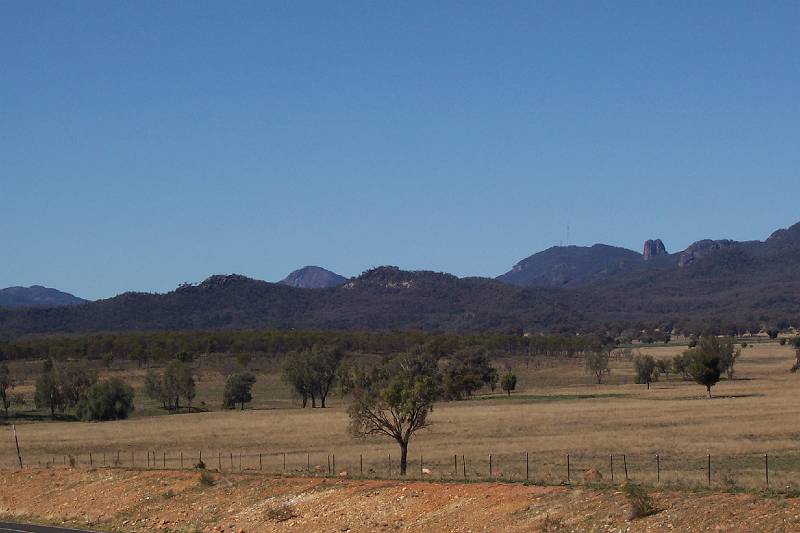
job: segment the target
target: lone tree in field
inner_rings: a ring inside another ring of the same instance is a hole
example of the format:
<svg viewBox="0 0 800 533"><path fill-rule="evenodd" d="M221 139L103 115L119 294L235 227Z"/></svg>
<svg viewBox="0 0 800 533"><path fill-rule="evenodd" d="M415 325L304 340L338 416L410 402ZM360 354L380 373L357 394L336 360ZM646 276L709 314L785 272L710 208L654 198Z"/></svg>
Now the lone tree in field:
<svg viewBox="0 0 800 533"><path fill-rule="evenodd" d="M635 380L636 384L646 384L649 390L651 382L657 381L658 373L655 359L649 355L638 355L634 358Z"/></svg>
<svg viewBox="0 0 800 533"><path fill-rule="evenodd" d="M721 373L720 362L719 356L712 353L707 353L698 349L691 356L688 367L688 371L692 378L699 384L704 385L707 389L709 398L711 398L711 388L719 381Z"/></svg>
<svg viewBox="0 0 800 533"><path fill-rule="evenodd" d="M14 383L11 377L8 366L4 363L0 363L0 401L6 417L8 417L8 409L10 406L11 400L9 396L9 391L14 388Z"/></svg>
<svg viewBox="0 0 800 533"><path fill-rule="evenodd" d="M510 396L511 392L516 389L517 379L516 375L510 371L503 375L501 385L503 390Z"/></svg>
<svg viewBox="0 0 800 533"><path fill-rule="evenodd" d="M223 407L231 409L235 408L237 404L241 404L241 410L244 410L245 403L252 401L252 387L256 381L256 376L249 372L233 374L226 380L223 396Z"/></svg>
<svg viewBox="0 0 800 533"><path fill-rule="evenodd" d="M605 374L610 372L609 365L609 350L598 347L598 348L587 350L585 354L585 363L587 371L593 374L598 384L601 384Z"/></svg>
<svg viewBox="0 0 800 533"><path fill-rule="evenodd" d="M126 419L134 408L134 389L118 378L112 379L96 383L88 388L82 395L77 405L77 414L82 420L99 421Z"/></svg>
<svg viewBox="0 0 800 533"><path fill-rule="evenodd" d="M400 445L400 475L406 474L409 441L414 433L430 425L428 415L434 404L441 396L441 379L436 362L432 359L419 355L401 355L369 371L355 370L343 385L343 390L353 398L348 410L351 434L357 437L384 436L394 439Z"/></svg>
<svg viewBox="0 0 800 533"><path fill-rule="evenodd" d="M55 416L55 410L63 411L66 404L60 386L55 364L51 358L44 362L39 375L36 380L34 400L37 408L46 408L50 410L51 416Z"/></svg>

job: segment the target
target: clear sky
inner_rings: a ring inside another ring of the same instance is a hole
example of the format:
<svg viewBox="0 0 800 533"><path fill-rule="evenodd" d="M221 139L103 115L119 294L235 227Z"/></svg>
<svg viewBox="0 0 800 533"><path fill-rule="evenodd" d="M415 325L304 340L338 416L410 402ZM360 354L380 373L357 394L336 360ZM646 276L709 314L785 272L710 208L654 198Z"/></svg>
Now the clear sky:
<svg viewBox="0 0 800 533"><path fill-rule="evenodd" d="M702 238L764 239L774 229L800 222L800 2L602 2L596 1L451 2L293 1L220 2L0 1L0 286L45 284L89 298L108 297L127 290L162 291L218 273L237 273L275 281L297 267L314 263L348 276L382 264L447 271L460 275L500 275L525 256L561 242L584 245L602 242L640 250L644 239L661 237L671 252Z"/></svg>

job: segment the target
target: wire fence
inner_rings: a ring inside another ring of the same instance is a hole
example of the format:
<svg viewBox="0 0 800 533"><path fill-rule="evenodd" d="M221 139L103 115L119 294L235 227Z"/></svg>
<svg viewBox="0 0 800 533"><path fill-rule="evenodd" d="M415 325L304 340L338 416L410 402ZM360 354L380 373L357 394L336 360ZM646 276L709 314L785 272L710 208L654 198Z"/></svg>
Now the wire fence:
<svg viewBox="0 0 800 533"><path fill-rule="evenodd" d="M526 451L496 454L434 453L429 450L430 456L409 454L405 479L526 482L544 485L575 484L620 484L630 481L655 486L671 485L720 488L764 488L780 490L794 490L800 480L800 455L778 454L707 455L690 456L674 454L660 454L530 453ZM83 452L79 454L38 452L26 463L24 455L1 458L0 468L124 468L170 470L205 468L225 473L261 473L273 475L316 476L354 478L395 479L401 477L399 453L371 451L355 454L237 450L164 450L127 449L116 451Z"/></svg>

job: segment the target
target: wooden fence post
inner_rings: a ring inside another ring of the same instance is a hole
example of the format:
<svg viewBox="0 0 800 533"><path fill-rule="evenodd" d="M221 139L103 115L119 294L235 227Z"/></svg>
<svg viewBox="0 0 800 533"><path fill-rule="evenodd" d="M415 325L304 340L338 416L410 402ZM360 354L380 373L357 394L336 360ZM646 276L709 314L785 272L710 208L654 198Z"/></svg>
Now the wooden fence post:
<svg viewBox="0 0 800 533"><path fill-rule="evenodd" d="M283 471L285 474L286 468L286 453L283 453Z"/></svg>
<svg viewBox="0 0 800 533"><path fill-rule="evenodd" d="M493 455L489 454L489 476L491 479L492 475L492 456Z"/></svg>
<svg viewBox="0 0 800 533"><path fill-rule="evenodd" d="M360 474L363 475L363 454L360 454Z"/></svg>
<svg viewBox="0 0 800 533"><path fill-rule="evenodd" d="M165 451L161 453L163 453L162 460L163 461L162 464L163 468L166 469L166 453Z"/></svg>
<svg viewBox="0 0 800 533"><path fill-rule="evenodd" d="M231 469L233 472L234 468L234 465L233 456L232 452L230 452L230 463Z"/></svg>
<svg viewBox="0 0 800 533"><path fill-rule="evenodd" d="M20 469L23 469L23 463L20 450L17 433L15 424L12 424L12 429L14 434L16 450L17 451L18 461Z"/></svg>
<svg viewBox="0 0 800 533"><path fill-rule="evenodd" d="M614 481L614 469L613 458L613 454L610 454L610 464L611 480L612 484Z"/></svg>
<svg viewBox="0 0 800 533"><path fill-rule="evenodd" d="M660 459L659 454L656 454L655 459L656 459L657 473L657 483L660 483Z"/></svg>
<svg viewBox="0 0 800 533"><path fill-rule="evenodd" d="M466 456L462 455L462 462L463 476L465 480L467 479L466 466L465 457Z"/></svg>
<svg viewBox="0 0 800 533"><path fill-rule="evenodd" d="M332 473L335 477L336 473L335 460L335 454L331 454L332 465L332 469L333 469Z"/></svg>
<svg viewBox="0 0 800 533"><path fill-rule="evenodd" d="M131 452L131 467L134 467L135 465L135 453L133 449Z"/></svg>
<svg viewBox="0 0 800 533"><path fill-rule="evenodd" d="M120 466L120 452L118 449L116 459L116 466Z"/></svg>
<svg viewBox="0 0 800 533"><path fill-rule="evenodd" d="M457 456L458 455L454 454L454 476L456 476L458 475Z"/></svg>
<svg viewBox="0 0 800 533"><path fill-rule="evenodd" d="M571 479L570 460L570 454L566 454L567 470L567 484L571 483Z"/></svg>
<svg viewBox="0 0 800 533"><path fill-rule="evenodd" d="M307 471L310 472L310 455L311 454L307 453Z"/></svg>
<svg viewBox="0 0 800 533"><path fill-rule="evenodd" d="M766 453L764 454L765 470L765 475L766 487L769 488L769 471L768 454Z"/></svg>
<svg viewBox="0 0 800 533"><path fill-rule="evenodd" d="M330 454L328 454L327 457L327 473L330 474L331 472L331 467Z"/></svg>
<svg viewBox="0 0 800 533"><path fill-rule="evenodd" d="M391 477L391 455L389 452L388 457L388 477Z"/></svg>
<svg viewBox="0 0 800 533"><path fill-rule="evenodd" d="M90 468L94 467L93 466L93 459L91 451L89 454L89 460Z"/></svg>
<svg viewBox="0 0 800 533"><path fill-rule="evenodd" d="M707 481L709 488L711 485L711 457L709 453L707 456Z"/></svg>
<svg viewBox="0 0 800 533"><path fill-rule="evenodd" d="M628 472L626 456L627 455L623 454L623 461L625 477L625 482L627 483L629 478L628 477Z"/></svg>
<svg viewBox="0 0 800 533"><path fill-rule="evenodd" d="M420 476L424 475L423 474L423 457L424 456L420 455Z"/></svg>
<svg viewBox="0 0 800 533"><path fill-rule="evenodd" d="M259 456L259 471L262 471L263 469L263 463L262 454L260 451ZM285 468L285 458L284 460L284 470Z"/></svg>
<svg viewBox="0 0 800 533"><path fill-rule="evenodd" d="M200 450L199 453L199 459L198 464L199 464L203 463L202 458L202 450Z"/></svg>
<svg viewBox="0 0 800 533"><path fill-rule="evenodd" d="M181 450L180 455L180 467L182 470L183 466L183 453Z"/></svg>

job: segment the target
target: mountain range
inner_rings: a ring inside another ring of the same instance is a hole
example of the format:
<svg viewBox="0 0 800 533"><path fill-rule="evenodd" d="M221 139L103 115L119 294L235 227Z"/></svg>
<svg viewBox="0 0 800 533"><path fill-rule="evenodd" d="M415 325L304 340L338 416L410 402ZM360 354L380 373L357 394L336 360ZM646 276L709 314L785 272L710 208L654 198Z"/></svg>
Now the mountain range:
<svg viewBox="0 0 800 533"><path fill-rule="evenodd" d="M196 285L184 285L166 294L132 293L71 307L0 310L0 336L9 337L30 334L171 329L179 330L233 328L419 330L438 331L537 331L554 330L577 331L653 327L682 327L688 329L749 330L766 325L795 323L800 317L800 223L787 229L777 231L764 241L700 240L680 252L670 253L659 239L646 241L642 253L606 245L554 247L526 258L498 278L459 278L450 274L427 271L404 271L396 267L378 267L349 280L318 267L304 267L277 284L237 275L214 275Z"/></svg>

